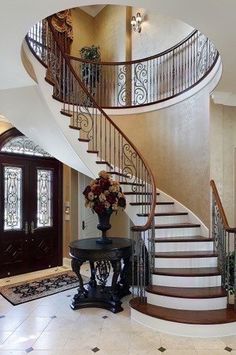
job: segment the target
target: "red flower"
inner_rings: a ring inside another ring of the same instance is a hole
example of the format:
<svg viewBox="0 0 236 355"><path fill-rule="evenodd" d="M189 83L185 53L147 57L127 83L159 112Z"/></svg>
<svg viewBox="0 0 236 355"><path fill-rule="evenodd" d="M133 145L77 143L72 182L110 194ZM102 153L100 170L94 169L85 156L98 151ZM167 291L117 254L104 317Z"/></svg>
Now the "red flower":
<svg viewBox="0 0 236 355"><path fill-rule="evenodd" d="M98 214L106 213L105 212L105 207L103 203L99 203L94 206L94 211Z"/></svg>
<svg viewBox="0 0 236 355"><path fill-rule="evenodd" d="M111 184L110 183L109 179L105 179L101 178L100 181L100 187L104 190L102 191L108 190Z"/></svg>
<svg viewBox="0 0 236 355"><path fill-rule="evenodd" d="M83 193L87 199L87 197L89 192L91 192L91 187L88 185L83 192Z"/></svg>
<svg viewBox="0 0 236 355"><path fill-rule="evenodd" d="M114 194L110 193L107 197L107 199L106 197L107 201L111 204L114 204L116 201L116 196Z"/></svg>
<svg viewBox="0 0 236 355"><path fill-rule="evenodd" d="M93 195L97 195L97 196L101 194L103 191L99 185L94 185L96 186L92 187L92 192L95 194Z"/></svg>

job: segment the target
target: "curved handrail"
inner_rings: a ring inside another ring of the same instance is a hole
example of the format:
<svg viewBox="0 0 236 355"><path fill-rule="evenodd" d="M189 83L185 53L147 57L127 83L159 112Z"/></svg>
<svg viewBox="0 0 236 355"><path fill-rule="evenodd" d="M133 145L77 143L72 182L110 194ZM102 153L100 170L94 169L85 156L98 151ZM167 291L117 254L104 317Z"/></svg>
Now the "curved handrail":
<svg viewBox="0 0 236 355"><path fill-rule="evenodd" d="M194 30L184 39L177 44L162 52L152 56L141 59L131 61L113 62L99 62L97 63L66 54L78 75L93 95L101 107L106 108L129 108L150 105L165 101L173 98L191 89L201 82L211 71L219 58L219 54L215 47L205 35L201 34L198 30ZM106 91L106 86L110 87Z"/></svg>
<svg viewBox="0 0 236 355"><path fill-rule="evenodd" d="M117 164L121 165L118 170L119 174L127 179L133 179L132 183L137 189L141 186L146 184L146 191L142 195L145 203L150 205L147 221L144 225L138 226L134 226L132 230L141 232L150 229L153 224L154 215L156 203L156 186L153 174L146 161L138 150L129 139L101 108L78 76L63 50L61 43L57 39L57 35L49 19L43 20L40 24L39 29L30 31L26 37L26 40L33 54L48 67L48 71L46 79L52 83L54 88L53 96L63 102L63 106L62 113L66 114L71 117L71 128L76 128L83 132L81 140L91 142L91 148L100 154L101 163L108 163L109 166L113 165L116 169ZM46 34L42 41L35 40L40 30ZM116 145L123 148L116 158L115 153ZM110 151L108 157L107 150L107 141L110 145ZM141 167L139 174L134 174L136 168L136 173L140 165ZM114 145L110 144L113 137ZM88 125L91 126L88 131Z"/></svg>
<svg viewBox="0 0 236 355"><path fill-rule="evenodd" d="M230 227L224 210L219 194L215 183L214 180L212 180L210 181L210 185L212 188L212 192L216 202L221 219L222 220L224 229L228 232L236 233L236 227Z"/></svg>
<svg viewBox="0 0 236 355"><path fill-rule="evenodd" d="M197 30L193 30L191 33L179 42L173 46L157 54L139 59L128 61L113 61L111 62L101 61L97 64L106 65L121 65L134 64L150 60L160 57L176 49L183 44L188 41L191 37L199 31ZM90 64L94 64L94 61L91 61L83 59L78 57L72 56L67 53L66 55L69 59L73 59L81 62Z"/></svg>

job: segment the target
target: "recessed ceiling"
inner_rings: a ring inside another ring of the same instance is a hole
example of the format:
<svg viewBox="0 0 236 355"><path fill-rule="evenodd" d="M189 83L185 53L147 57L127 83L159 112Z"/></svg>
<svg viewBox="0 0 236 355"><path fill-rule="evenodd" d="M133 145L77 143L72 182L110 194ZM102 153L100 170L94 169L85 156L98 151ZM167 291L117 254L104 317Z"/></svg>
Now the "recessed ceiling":
<svg viewBox="0 0 236 355"><path fill-rule="evenodd" d="M80 8L85 12L91 16L94 17L107 5L91 5L89 6L81 6Z"/></svg>

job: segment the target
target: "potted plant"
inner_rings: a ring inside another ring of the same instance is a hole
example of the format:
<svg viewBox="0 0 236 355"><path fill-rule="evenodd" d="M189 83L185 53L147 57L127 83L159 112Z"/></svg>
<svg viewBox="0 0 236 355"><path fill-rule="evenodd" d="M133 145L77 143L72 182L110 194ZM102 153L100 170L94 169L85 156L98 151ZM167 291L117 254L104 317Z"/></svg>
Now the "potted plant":
<svg viewBox="0 0 236 355"><path fill-rule="evenodd" d="M89 62L83 62L82 65L82 76L83 80L90 91L93 95L95 94L94 90L96 87L96 85L99 81L100 71L100 67L98 63L101 61L101 57L100 48L101 47L93 45L91 46L86 46L81 48L80 51L81 59L82 59ZM90 62L94 62L94 64L92 63L87 63Z"/></svg>

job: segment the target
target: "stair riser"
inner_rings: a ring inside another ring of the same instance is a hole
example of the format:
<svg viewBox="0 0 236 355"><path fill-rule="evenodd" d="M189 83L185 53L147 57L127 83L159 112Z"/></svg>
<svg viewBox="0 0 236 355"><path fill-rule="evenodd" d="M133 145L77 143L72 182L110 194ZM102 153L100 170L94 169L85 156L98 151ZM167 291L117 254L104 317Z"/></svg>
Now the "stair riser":
<svg viewBox="0 0 236 355"><path fill-rule="evenodd" d="M227 297L210 298L202 299L170 297L168 296L159 295L147 292L147 303L158 306L169 308L187 310L212 310L223 309L227 307Z"/></svg>
<svg viewBox="0 0 236 355"><path fill-rule="evenodd" d="M189 337L202 337L206 338L213 337L220 337L232 335L236 335L236 322L229 323L223 324L212 324L208 325L179 323L173 321L167 321L144 314L135 310L131 308L131 319L143 325L153 329L157 331L166 333L182 337L184 336ZM209 355L213 353L212 351L208 351Z"/></svg>
<svg viewBox="0 0 236 355"><path fill-rule="evenodd" d="M155 243L155 251L158 252L166 252L185 251L213 251L213 242L178 242L174 243L170 242L164 242L158 243L159 242Z"/></svg>
<svg viewBox="0 0 236 355"><path fill-rule="evenodd" d="M196 227L192 228L168 228L156 229L155 232L155 236L158 237L167 237L186 236L190 236L201 235L201 230L199 227Z"/></svg>
<svg viewBox="0 0 236 355"><path fill-rule="evenodd" d="M200 258L196 257L198 258L155 258L155 267L158 268L191 268L210 267L217 267L217 257L204 257Z"/></svg>
<svg viewBox="0 0 236 355"><path fill-rule="evenodd" d="M155 223L156 225L161 224L170 224L181 223L185 223L189 222L189 220L188 215L178 215L176 216L155 216ZM161 213L159 210L158 213Z"/></svg>
<svg viewBox="0 0 236 355"><path fill-rule="evenodd" d="M220 275L214 276L186 277L162 275L158 275L154 274L152 276L152 280L154 285L164 286L175 287L212 287L221 286L221 277Z"/></svg>

